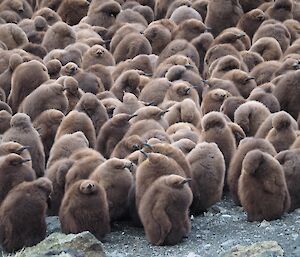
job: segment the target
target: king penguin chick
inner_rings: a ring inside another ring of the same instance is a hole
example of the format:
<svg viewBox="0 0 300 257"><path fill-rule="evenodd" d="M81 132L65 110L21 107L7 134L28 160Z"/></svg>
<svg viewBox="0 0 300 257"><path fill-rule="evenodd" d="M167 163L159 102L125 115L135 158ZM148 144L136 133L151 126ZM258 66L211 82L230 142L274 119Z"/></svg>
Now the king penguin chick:
<svg viewBox="0 0 300 257"><path fill-rule="evenodd" d="M250 94L253 89L256 88L257 85L254 77L248 75L248 73L240 70L235 69L226 73L222 78L223 79L230 80L234 83L236 87L239 91L241 95L245 98L249 97Z"/></svg>
<svg viewBox="0 0 300 257"><path fill-rule="evenodd" d="M143 148L144 143L142 139L137 135L134 135L123 138L117 145L116 145L110 157L115 157L120 159L125 158L132 153L139 150Z"/></svg>
<svg viewBox="0 0 300 257"><path fill-rule="evenodd" d="M57 161L63 158L67 158L73 154L71 153L73 153L82 149L83 148L88 148L89 144L89 143L83 132L79 131L72 134L66 134L62 136L61 137L61 138L54 142L49 154L49 158L47 164L47 169Z"/></svg>
<svg viewBox="0 0 300 257"><path fill-rule="evenodd" d="M278 153L285 150L288 150L291 145L293 144L296 139L297 136L295 131L292 126L292 122L290 117L284 112L279 112L278 114L276 113L272 119L272 124L273 128L271 129L266 137L267 140L273 145L275 149Z"/></svg>
<svg viewBox="0 0 300 257"><path fill-rule="evenodd" d="M55 109L60 111L65 114L68 108L68 100L64 93L64 87L57 83L44 83L37 88L27 96L25 97L18 110L20 112L26 113L31 119L33 121L44 111L50 109Z"/></svg>
<svg viewBox="0 0 300 257"><path fill-rule="evenodd" d="M262 10L258 9L254 9L242 15L238 22L237 27L238 28L245 32L251 39L258 28L267 18L267 16Z"/></svg>
<svg viewBox="0 0 300 257"><path fill-rule="evenodd" d="M187 155L187 159L191 166L192 177L191 185L193 193L193 203L191 207L192 212L197 215L204 212L210 207L217 202L221 200L223 190L225 175L225 163L223 155L216 144L212 143L203 142L198 144L197 144L195 148Z"/></svg>
<svg viewBox="0 0 300 257"><path fill-rule="evenodd" d="M25 146L30 146L29 151L31 156L32 162L32 166L35 172L37 177L41 177L44 175L45 167L45 157L44 148L40 137L38 133L34 128L32 124L29 116L23 113L16 113L12 118L10 124L11 128L7 130L3 136L2 142L14 141L19 143Z"/></svg>
<svg viewBox="0 0 300 257"><path fill-rule="evenodd" d="M53 190L50 196L51 200L50 201L50 207L49 207L47 212L48 216L58 216L60 206L64 195L65 189L65 178L67 173L74 163L74 160L70 160L66 158L65 158L58 161L48 169L46 170L45 175L52 183L53 187Z"/></svg>
<svg viewBox="0 0 300 257"><path fill-rule="evenodd" d="M238 193L241 203L247 214L248 221L261 221L266 220L268 221L280 218L290 207L290 198L285 179L283 170L278 161L272 156L259 150L253 150L248 153L243 161L241 177L240 177L238 185Z"/></svg>
<svg viewBox="0 0 300 257"><path fill-rule="evenodd" d="M219 89L214 89L210 91L209 91L204 95L203 100L201 104L201 112L203 116L208 113L212 111L219 111L223 103L227 98L231 96L231 95L228 91L218 88Z"/></svg>
<svg viewBox="0 0 300 257"><path fill-rule="evenodd" d="M87 114L83 112L79 112L74 110L75 111L71 111L68 115L63 118L57 130L56 136L55 137L55 141L56 141L62 136L66 134L71 134L78 131L82 131L85 135L89 142L90 147L93 148L95 147L96 139L96 135L95 130L93 124L91 120Z"/></svg>
<svg viewBox="0 0 300 257"><path fill-rule="evenodd" d="M12 189L3 202L0 209L0 213L1 243L5 251L12 252L19 250L25 247L29 247L37 244L46 237L46 231L47 227L46 222L46 217L47 205L52 189L52 185L50 180L46 178L40 178L30 182L24 182Z"/></svg>
<svg viewBox="0 0 300 257"><path fill-rule="evenodd" d="M238 124L244 131L247 136L254 136L257 131L259 127L267 117L271 114L269 110L266 106L259 102L255 101L248 101L238 107L234 114L234 122Z"/></svg>
<svg viewBox="0 0 300 257"><path fill-rule="evenodd" d="M138 97L140 92L138 88L138 87L140 83L140 77L137 71L133 70L128 70L130 71L126 71L120 75L120 76L115 82L110 91L121 101L124 95L124 92L127 92L132 93Z"/></svg>
<svg viewBox="0 0 300 257"><path fill-rule="evenodd" d="M0 198L0 202L1 204L11 189L18 185L19 184L25 181L32 181L36 179L36 175L34 170L32 168L25 164L27 162L32 160L30 159L23 159L20 155L13 153L0 157L0 179L1 187Z"/></svg>
<svg viewBox="0 0 300 257"><path fill-rule="evenodd" d="M130 160L111 158L106 161L95 169L93 173L90 175L90 179L96 181L101 185L102 185L106 192L109 209L109 213L111 222L118 220L124 217L128 210L127 202L128 198L128 193L134 182L131 172L133 165Z"/></svg>
<svg viewBox="0 0 300 257"><path fill-rule="evenodd" d="M300 154L299 149L292 149L294 150L289 150L283 151L278 154L274 157L278 160L282 167L284 171L286 181L291 200L291 205L289 211L290 212L291 212L300 207L300 203L299 199L300 199L298 184L299 178L299 169L300 165L299 152Z"/></svg>
<svg viewBox="0 0 300 257"><path fill-rule="evenodd" d="M156 153L147 153L143 152L139 154L143 154L148 158L140 164L137 169L136 174L136 206L139 211L142 201L145 194L154 182L156 180L160 177L165 175L169 175L173 174L178 175L185 177L185 173L179 165L175 160L166 156L162 154Z"/></svg>
<svg viewBox="0 0 300 257"><path fill-rule="evenodd" d="M222 0L211 0L213 1L209 1L207 9L207 14L205 22L206 26L212 28L212 33L215 37L226 28L236 26L239 20L243 13L242 7L240 5L239 1L234 0L226 1L226 2Z"/></svg>
<svg viewBox="0 0 300 257"><path fill-rule="evenodd" d="M72 166L69 170L65 177L65 191L66 191L76 182L82 179L88 179L90 176L99 165L103 164L106 160L100 153L90 148L86 149L82 149L73 153L69 158L70 160L74 160L75 163Z"/></svg>
<svg viewBox="0 0 300 257"><path fill-rule="evenodd" d="M116 108L114 111L114 115L121 113L126 113L130 115L134 114L137 110L145 106L142 102L138 100L138 99L134 94L127 92L125 92L123 96L123 101L121 105L117 107Z"/></svg>
<svg viewBox="0 0 300 257"><path fill-rule="evenodd" d="M85 231L89 231L99 240L103 239L106 234L110 232L109 216L108 205L104 188L96 182L91 180L79 180L66 191L59 212L59 217L63 233L79 233Z"/></svg>
<svg viewBox="0 0 300 257"><path fill-rule="evenodd" d="M298 71L293 71L289 72L284 75L283 79L280 80L276 86L273 92L274 95L278 100L280 104L281 110L283 110L287 112L292 115L294 119L297 119L300 110L300 106L299 102L295 99L299 99L300 94L300 90L297 85L298 85L298 81L300 76L300 70L296 70Z"/></svg>
<svg viewBox="0 0 300 257"><path fill-rule="evenodd" d="M93 123L95 131L97 136L102 126L106 123L109 118L105 108L103 104L98 99L94 94L90 93L85 93L80 99L74 109L80 112L83 112L87 114Z"/></svg>
<svg viewBox="0 0 300 257"><path fill-rule="evenodd" d="M76 35L72 27L63 22L57 22L47 30L43 39L42 44L47 50L49 52L54 49L63 49L69 45L76 42Z"/></svg>
<svg viewBox="0 0 300 257"><path fill-rule="evenodd" d="M121 114L117 114L105 123L101 128L97 137L96 144L96 148L105 158L109 158L115 147L118 143L123 137L129 128L130 126L130 120L136 115Z"/></svg>
<svg viewBox="0 0 300 257"><path fill-rule="evenodd" d="M236 149L236 144L235 139L231 130L227 124L226 119L225 121L224 115L218 112L211 112L203 116L202 123L202 128L201 137L203 141L210 142L215 142L218 146L224 156L226 167L226 171L228 168L231 160Z"/></svg>
<svg viewBox="0 0 300 257"><path fill-rule="evenodd" d="M154 245L174 245L180 242L183 237L187 237L191 229L191 225L188 213L189 208L192 202L192 198L193 198L191 190L187 184L191 180L177 175L170 175L168 176L162 176L155 181L146 192L141 202L139 209L138 209L141 220L144 227L147 239Z"/></svg>
<svg viewBox="0 0 300 257"><path fill-rule="evenodd" d="M292 11L293 5L293 1L291 0L275 0L274 4L266 10L266 14L272 19L278 20L283 22L284 21L288 19L292 19L293 17Z"/></svg>
<svg viewBox="0 0 300 257"><path fill-rule="evenodd" d="M242 140L239 145L230 163L230 165L228 171L227 182L231 196L236 205L240 205L240 202L238 194L238 183L241 173L243 160L248 152L252 151L250 150L258 149L263 152L269 153L270 155L274 156L276 155L276 151L271 143L264 139L258 138L249 137Z"/></svg>
<svg viewBox="0 0 300 257"><path fill-rule="evenodd" d="M58 128L64 116L65 115L61 112L57 110L53 109L50 109L43 112L34 120L33 124L34 128L38 131L39 134L44 147L45 157L46 162L47 162L51 148L54 142L55 136Z"/></svg>

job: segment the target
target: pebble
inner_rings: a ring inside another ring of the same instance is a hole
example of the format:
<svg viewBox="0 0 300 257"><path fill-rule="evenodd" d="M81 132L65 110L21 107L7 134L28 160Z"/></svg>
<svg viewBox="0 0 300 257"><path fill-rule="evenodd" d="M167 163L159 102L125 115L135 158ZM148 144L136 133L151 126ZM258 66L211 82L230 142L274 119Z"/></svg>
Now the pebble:
<svg viewBox="0 0 300 257"><path fill-rule="evenodd" d="M231 239L229 240L228 240L222 243L221 246L222 248L226 250L227 249L233 246L236 242L236 241Z"/></svg>
<svg viewBox="0 0 300 257"><path fill-rule="evenodd" d="M211 248L211 244L207 244L202 247L204 248L202 249L207 250Z"/></svg>
<svg viewBox="0 0 300 257"><path fill-rule="evenodd" d="M204 212L204 217L210 217L214 216L214 214L210 212Z"/></svg>
<svg viewBox="0 0 300 257"><path fill-rule="evenodd" d="M266 227L270 226L270 222L269 222L265 220L263 220L259 225L259 227Z"/></svg>
<svg viewBox="0 0 300 257"><path fill-rule="evenodd" d="M221 215L222 218L231 218L233 216L226 214Z"/></svg>
<svg viewBox="0 0 300 257"><path fill-rule="evenodd" d="M295 210L294 211L295 214L300 214L300 208L299 208Z"/></svg>

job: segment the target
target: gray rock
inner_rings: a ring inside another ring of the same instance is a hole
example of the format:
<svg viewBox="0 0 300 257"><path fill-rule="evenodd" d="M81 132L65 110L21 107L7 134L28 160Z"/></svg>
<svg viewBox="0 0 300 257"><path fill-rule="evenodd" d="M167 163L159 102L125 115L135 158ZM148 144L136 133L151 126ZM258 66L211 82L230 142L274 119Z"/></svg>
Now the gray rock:
<svg viewBox="0 0 300 257"><path fill-rule="evenodd" d="M24 249L17 253L16 253L15 257L63 257L104 257L106 256L103 250L102 243L98 240L89 232L83 232L78 234L71 234L67 235L60 233L54 233L49 236L44 240L35 246Z"/></svg>
<svg viewBox="0 0 300 257"><path fill-rule="evenodd" d="M234 247L229 251L220 256L224 257L253 257L275 257L283 256L284 252L283 250L276 241L263 241L265 242L260 242L247 246L238 245Z"/></svg>
<svg viewBox="0 0 300 257"><path fill-rule="evenodd" d="M61 230L61 228L59 218L58 216L51 216L46 218L47 228L47 235L49 235L56 232L60 232Z"/></svg>

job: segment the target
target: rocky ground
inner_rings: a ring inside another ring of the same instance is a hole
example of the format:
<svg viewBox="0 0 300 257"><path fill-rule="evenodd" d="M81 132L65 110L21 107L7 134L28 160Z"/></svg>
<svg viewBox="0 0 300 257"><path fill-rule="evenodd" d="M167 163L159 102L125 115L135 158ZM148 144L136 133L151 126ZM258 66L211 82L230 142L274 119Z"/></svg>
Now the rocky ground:
<svg viewBox="0 0 300 257"><path fill-rule="evenodd" d="M189 237L180 244L170 247L154 247L147 243L142 229L133 228L125 224L118 224L107 240L104 244L105 251L108 257L121 257L126 256L130 257L145 256L185 256L192 257L205 256L209 257L224 256L237 256L232 253L237 249L236 245L250 245L257 242L270 241L276 241L270 244L263 243L262 247L272 248L257 256L282 256L281 252L283 249L283 256L300 256L300 209L291 214L285 215L282 219L269 222L264 221L251 223L246 221L246 216L241 207L237 207L230 201L225 199L220 203L216 205L203 216L195 217L192 221L192 231ZM255 245L259 247L253 251L258 251L261 245Z"/></svg>
<svg viewBox="0 0 300 257"><path fill-rule="evenodd" d="M251 223L246 221L246 215L240 207L236 207L230 200L226 199L217 204L202 216L193 218L192 223L192 230L190 236L181 243L175 246L158 247L152 246L146 240L143 230L139 228L135 228L126 223L119 223L115 225L103 244L104 251L107 257L114 257L165 256L200 257L198 256L208 257L255 256L263 257L284 256L288 257L300 256L300 209L290 214L285 215L282 219L269 222L255 222ZM59 223L57 217L52 217L47 219L49 234L59 231ZM51 252L41 256L62 256L71 257L103 256L101 255L84 255L80 255L70 252L66 255L58 255L58 252ZM26 251L16 256L21 257L38 257L42 255L34 255ZM241 246L251 246L247 248Z"/></svg>

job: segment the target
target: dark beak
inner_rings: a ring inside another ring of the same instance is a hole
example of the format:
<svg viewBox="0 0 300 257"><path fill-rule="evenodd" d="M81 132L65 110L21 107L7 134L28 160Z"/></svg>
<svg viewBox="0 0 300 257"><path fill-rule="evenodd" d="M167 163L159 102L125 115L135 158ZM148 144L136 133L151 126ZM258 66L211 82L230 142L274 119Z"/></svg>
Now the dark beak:
<svg viewBox="0 0 300 257"><path fill-rule="evenodd" d="M242 33L237 35L237 39L240 39L246 36L246 34Z"/></svg>
<svg viewBox="0 0 300 257"><path fill-rule="evenodd" d="M191 88L186 88L185 91L185 95L188 95L190 92Z"/></svg>
<svg viewBox="0 0 300 257"><path fill-rule="evenodd" d="M29 159L23 159L21 163L23 163L31 161L31 159L27 158Z"/></svg>
<svg viewBox="0 0 300 257"><path fill-rule="evenodd" d="M144 158L148 158L149 157L148 153L147 153L142 150L139 151L146 157Z"/></svg>
<svg viewBox="0 0 300 257"><path fill-rule="evenodd" d="M23 152L23 151L32 147L29 146L24 146L20 147L20 148L16 150L16 153L19 154Z"/></svg>
<svg viewBox="0 0 300 257"><path fill-rule="evenodd" d="M136 114L132 114L131 116L130 114L129 120L131 120L133 118L139 116Z"/></svg>
<svg viewBox="0 0 300 257"><path fill-rule="evenodd" d="M255 80L255 77L248 77L247 79L246 77L246 82L250 80Z"/></svg>
<svg viewBox="0 0 300 257"><path fill-rule="evenodd" d="M261 21L265 20L265 16L262 14L261 14L257 16L257 18L260 22Z"/></svg>
<svg viewBox="0 0 300 257"><path fill-rule="evenodd" d="M193 67L194 66L190 64L186 64L183 66L187 69L192 69Z"/></svg>
<svg viewBox="0 0 300 257"><path fill-rule="evenodd" d="M150 144L146 143L142 144L146 147L151 148L149 149L153 150L152 146Z"/></svg>
<svg viewBox="0 0 300 257"><path fill-rule="evenodd" d="M170 111L171 110L167 109L165 110L164 110L160 112L160 116L162 116L166 114L166 113Z"/></svg>
<svg viewBox="0 0 300 257"><path fill-rule="evenodd" d="M156 103L153 101L152 102L146 103L145 104L144 102L145 106L152 106Z"/></svg>
<svg viewBox="0 0 300 257"><path fill-rule="evenodd" d="M208 80L201 79L203 80L201 81L205 84L209 85L208 82Z"/></svg>
<svg viewBox="0 0 300 257"><path fill-rule="evenodd" d="M183 180L180 184L182 184L182 185L187 183L193 180L191 178L187 178Z"/></svg>
<svg viewBox="0 0 300 257"><path fill-rule="evenodd" d="M143 73L143 75L148 77L152 77L154 75L151 73Z"/></svg>

